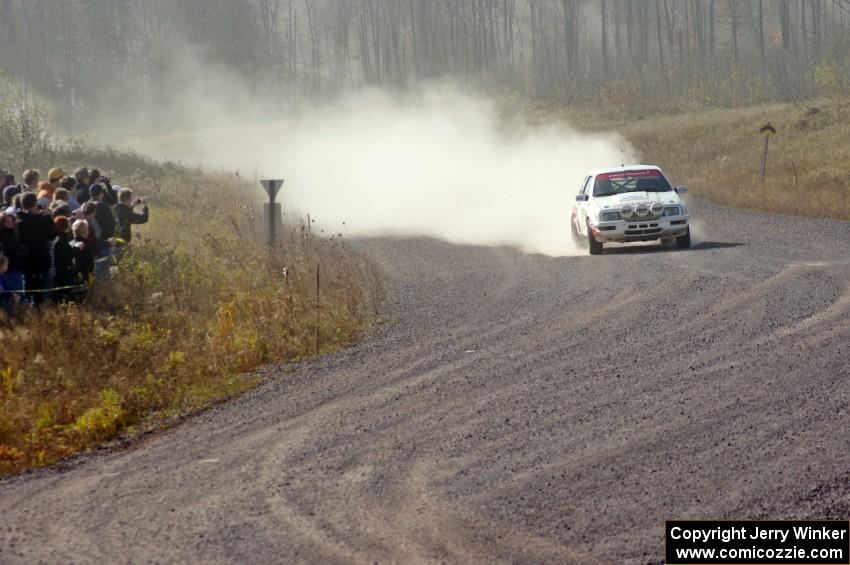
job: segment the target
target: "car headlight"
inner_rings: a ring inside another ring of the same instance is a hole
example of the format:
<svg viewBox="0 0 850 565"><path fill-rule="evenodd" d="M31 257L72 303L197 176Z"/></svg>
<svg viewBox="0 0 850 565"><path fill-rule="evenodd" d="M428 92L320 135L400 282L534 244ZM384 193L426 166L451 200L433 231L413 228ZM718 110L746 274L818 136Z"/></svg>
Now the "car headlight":
<svg viewBox="0 0 850 565"><path fill-rule="evenodd" d="M664 216L677 216L681 215L681 211L680 207L676 206L671 206L673 207L666 207L664 210Z"/></svg>
<svg viewBox="0 0 850 565"><path fill-rule="evenodd" d="M600 221L603 222L617 221L621 219L620 212L616 211L604 211L600 213Z"/></svg>

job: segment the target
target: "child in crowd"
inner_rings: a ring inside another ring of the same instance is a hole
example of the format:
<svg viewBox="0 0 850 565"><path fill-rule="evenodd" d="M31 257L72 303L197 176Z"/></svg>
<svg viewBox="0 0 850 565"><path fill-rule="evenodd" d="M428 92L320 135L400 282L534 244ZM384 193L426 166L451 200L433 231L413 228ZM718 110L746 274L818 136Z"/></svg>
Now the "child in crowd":
<svg viewBox="0 0 850 565"><path fill-rule="evenodd" d="M73 253L74 268L78 281L83 284L90 285L95 266L91 243L89 241L89 223L85 220L76 220L72 226L73 238L70 243Z"/></svg>

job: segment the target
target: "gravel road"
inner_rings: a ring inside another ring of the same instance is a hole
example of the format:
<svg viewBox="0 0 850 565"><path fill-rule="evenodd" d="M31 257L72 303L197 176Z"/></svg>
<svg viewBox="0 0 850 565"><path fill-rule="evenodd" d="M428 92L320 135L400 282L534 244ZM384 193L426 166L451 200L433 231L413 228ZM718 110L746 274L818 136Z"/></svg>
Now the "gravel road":
<svg viewBox="0 0 850 565"><path fill-rule="evenodd" d="M634 246L593 257L549 258L502 248L458 246L426 239L362 241L389 277L388 319L357 346L280 374L261 387L126 450L85 457L70 466L0 482L0 563L269 563L658 563L662 556L665 518L849 517L850 509L850 224L755 214L696 203L690 207L700 226L698 247L684 252Z"/></svg>

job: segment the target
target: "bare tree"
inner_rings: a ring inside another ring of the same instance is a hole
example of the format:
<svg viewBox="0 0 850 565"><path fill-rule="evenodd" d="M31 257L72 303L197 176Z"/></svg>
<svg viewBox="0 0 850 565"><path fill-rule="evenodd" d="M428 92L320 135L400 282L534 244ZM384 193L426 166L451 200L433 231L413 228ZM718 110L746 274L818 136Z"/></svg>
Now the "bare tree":
<svg viewBox="0 0 850 565"><path fill-rule="evenodd" d="M184 62L189 57L200 68L209 62L239 78L240 87L273 92L279 108L323 98L362 85L414 86L418 80L445 77L485 88L496 86L542 99L581 103L596 101L600 91L617 93L611 98L630 104L653 104L657 98L678 98L693 103L747 103L768 95L779 100L796 100L819 93L815 69L827 62L840 91L846 93L850 82L850 29L850 0L597 0L0 0L0 70L28 95L35 93L52 101L64 120L85 115L85 109L126 106L128 99L165 109L187 79ZM207 73L198 73L194 78L207 81Z"/></svg>

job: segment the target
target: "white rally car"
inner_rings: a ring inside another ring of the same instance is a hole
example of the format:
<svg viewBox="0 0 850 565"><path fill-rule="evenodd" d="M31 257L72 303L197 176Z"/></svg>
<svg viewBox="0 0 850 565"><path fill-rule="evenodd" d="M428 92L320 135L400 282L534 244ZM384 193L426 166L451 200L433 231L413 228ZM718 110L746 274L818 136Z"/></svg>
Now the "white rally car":
<svg viewBox="0 0 850 565"><path fill-rule="evenodd" d="M605 242L627 242L660 240L664 244L673 244L681 250L691 246L688 212L679 195L687 191L685 187L673 187L657 166L638 165L603 169L592 172L585 178L572 210L571 229L573 239L578 244L585 243L591 255L601 254Z"/></svg>

